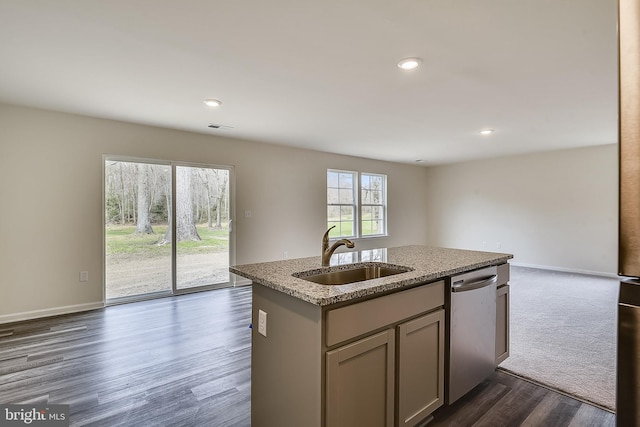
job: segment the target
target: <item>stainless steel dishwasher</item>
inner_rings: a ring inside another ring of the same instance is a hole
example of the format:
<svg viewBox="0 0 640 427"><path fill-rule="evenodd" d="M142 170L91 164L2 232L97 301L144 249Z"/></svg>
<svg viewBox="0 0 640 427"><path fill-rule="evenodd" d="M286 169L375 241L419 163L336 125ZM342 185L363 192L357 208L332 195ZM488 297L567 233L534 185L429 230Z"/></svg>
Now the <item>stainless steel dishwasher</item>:
<svg viewBox="0 0 640 427"><path fill-rule="evenodd" d="M496 308L497 267L493 266L452 277L449 285L448 302L448 316L449 331L448 340L449 364L447 370L448 385L445 395L446 403L450 405L492 374L495 370Z"/></svg>

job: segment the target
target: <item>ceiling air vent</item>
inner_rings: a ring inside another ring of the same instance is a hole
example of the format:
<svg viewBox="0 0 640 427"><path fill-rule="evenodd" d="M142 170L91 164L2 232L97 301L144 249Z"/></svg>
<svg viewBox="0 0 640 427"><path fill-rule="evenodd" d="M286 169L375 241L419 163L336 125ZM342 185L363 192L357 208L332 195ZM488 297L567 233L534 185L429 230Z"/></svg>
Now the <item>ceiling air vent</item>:
<svg viewBox="0 0 640 427"><path fill-rule="evenodd" d="M208 125L209 128L216 129L221 129L219 128L226 129L232 129L235 127L231 126L224 125L220 124L212 123Z"/></svg>

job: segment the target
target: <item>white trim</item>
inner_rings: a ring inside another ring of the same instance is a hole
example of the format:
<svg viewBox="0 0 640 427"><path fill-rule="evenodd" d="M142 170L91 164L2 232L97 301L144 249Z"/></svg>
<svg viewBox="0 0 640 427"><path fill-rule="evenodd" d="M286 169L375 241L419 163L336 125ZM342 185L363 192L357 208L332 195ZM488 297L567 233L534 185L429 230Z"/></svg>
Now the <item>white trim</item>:
<svg viewBox="0 0 640 427"><path fill-rule="evenodd" d="M60 315L80 312L104 308L105 306L103 302L96 302L92 303L88 303L66 306L44 309L4 315L0 315L0 324L16 322L40 318Z"/></svg>
<svg viewBox="0 0 640 427"><path fill-rule="evenodd" d="M515 266L540 269L545 270L564 272L597 276L603 277L614 278L620 277L614 273L593 271L552 266L531 264L518 262L510 262L510 265Z"/></svg>

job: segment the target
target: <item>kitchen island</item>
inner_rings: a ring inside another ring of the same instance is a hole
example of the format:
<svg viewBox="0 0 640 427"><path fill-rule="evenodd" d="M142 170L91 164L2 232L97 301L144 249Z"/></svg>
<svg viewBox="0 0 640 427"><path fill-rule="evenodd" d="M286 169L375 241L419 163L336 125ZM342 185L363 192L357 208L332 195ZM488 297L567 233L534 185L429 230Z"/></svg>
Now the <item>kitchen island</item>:
<svg viewBox="0 0 640 427"><path fill-rule="evenodd" d="M446 352L446 301L450 276L497 265L501 284L507 284L509 254L472 251L422 246L407 246L333 254L330 267L320 267L320 256L230 267L230 272L253 280L252 336L252 426L418 425L444 402L444 371ZM398 274L340 285L322 285L305 279L315 275L373 265L399 270Z"/></svg>

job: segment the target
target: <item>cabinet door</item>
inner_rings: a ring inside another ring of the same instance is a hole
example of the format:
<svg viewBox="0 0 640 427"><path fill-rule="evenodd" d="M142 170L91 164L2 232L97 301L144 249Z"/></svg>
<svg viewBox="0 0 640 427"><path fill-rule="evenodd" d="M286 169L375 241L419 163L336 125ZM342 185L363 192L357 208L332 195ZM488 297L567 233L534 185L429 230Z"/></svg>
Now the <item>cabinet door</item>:
<svg viewBox="0 0 640 427"><path fill-rule="evenodd" d="M444 373L445 319L444 309L432 313L402 324L398 325L398 426L414 426L422 421L432 412L443 404L444 398Z"/></svg>
<svg viewBox="0 0 640 427"><path fill-rule="evenodd" d="M506 359L509 355L509 309L509 285L505 285L497 289L497 294L496 305L497 309L496 326L496 366Z"/></svg>
<svg viewBox="0 0 640 427"><path fill-rule="evenodd" d="M390 329L326 353L326 426L337 427L365 426L370 427L393 427L394 405L394 377L395 331Z"/></svg>

